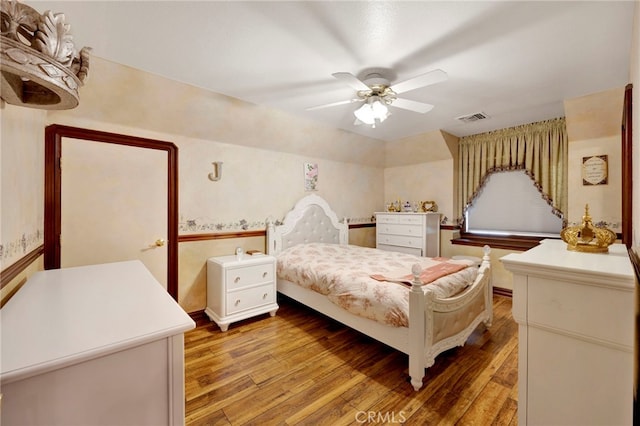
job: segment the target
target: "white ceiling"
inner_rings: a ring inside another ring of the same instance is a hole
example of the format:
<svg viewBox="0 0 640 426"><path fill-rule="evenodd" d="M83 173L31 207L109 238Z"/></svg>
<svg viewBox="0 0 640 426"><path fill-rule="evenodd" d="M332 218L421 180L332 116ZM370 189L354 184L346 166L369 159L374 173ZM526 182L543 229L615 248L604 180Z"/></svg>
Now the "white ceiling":
<svg viewBox="0 0 640 426"><path fill-rule="evenodd" d="M388 141L440 129L461 136L562 116L564 100L623 86L628 83L634 1L571 1L567 2L457 1L358 1L354 2L304 1L283 2L197 1L117 1L25 2L40 12L64 13L77 47L91 46L96 56L256 104L280 110L333 127ZM393 84L435 69L445 70L449 81L404 93L402 97L435 105L434 109L424 115L391 107L393 115L374 129L367 125L354 126L353 110L360 104L348 104L307 112L308 107L354 98L354 90L331 76L336 72L349 72L357 76L370 67L388 69ZM482 111L491 118L470 124L461 123L456 117Z"/></svg>

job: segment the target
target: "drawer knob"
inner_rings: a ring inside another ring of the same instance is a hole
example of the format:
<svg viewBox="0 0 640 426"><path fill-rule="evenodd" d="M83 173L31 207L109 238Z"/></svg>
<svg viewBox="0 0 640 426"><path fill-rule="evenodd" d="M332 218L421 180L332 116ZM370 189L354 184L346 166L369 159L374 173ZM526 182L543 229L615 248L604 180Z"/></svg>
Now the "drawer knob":
<svg viewBox="0 0 640 426"><path fill-rule="evenodd" d="M268 274L269 273L265 271L265 273L264 271L262 277L265 278L266 278Z"/></svg>
<svg viewBox="0 0 640 426"><path fill-rule="evenodd" d="M235 302L235 306L238 306L240 303L240 299L237 299Z"/></svg>
<svg viewBox="0 0 640 426"><path fill-rule="evenodd" d="M263 300L267 298L268 294L266 293L264 294L263 295Z"/></svg>
<svg viewBox="0 0 640 426"><path fill-rule="evenodd" d="M236 283L236 284L240 281L240 277L239 276L234 279L234 283Z"/></svg>

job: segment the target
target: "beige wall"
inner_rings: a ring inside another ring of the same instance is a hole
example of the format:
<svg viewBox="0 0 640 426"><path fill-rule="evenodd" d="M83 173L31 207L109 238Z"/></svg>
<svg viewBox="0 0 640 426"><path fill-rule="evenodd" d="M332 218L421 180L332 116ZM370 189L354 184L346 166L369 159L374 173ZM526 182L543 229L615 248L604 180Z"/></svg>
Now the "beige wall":
<svg viewBox="0 0 640 426"><path fill-rule="evenodd" d="M565 112L567 119L567 130L569 138L568 169L568 194L569 210L566 218L570 224L580 224L585 211L585 204L589 205L590 214L595 223L603 222L615 232L621 232L622 204L621 142L622 109L624 97L624 86L590 95L565 101ZM608 183L600 185L583 185L581 172L584 157L607 155L608 164Z"/></svg>
<svg viewBox="0 0 640 426"><path fill-rule="evenodd" d="M0 158L1 164L0 181L0 208L2 213L0 220L0 271L4 269L43 244L43 216L44 146L43 141L46 112L4 104L0 109L1 132L0 137ZM0 291L0 302L13 292L26 278L22 273Z"/></svg>
<svg viewBox="0 0 640 426"><path fill-rule="evenodd" d="M416 202L425 201L435 201L441 214L441 220L448 224L454 223L455 215L453 203L455 192L453 185L453 159L446 159L411 165L386 168L384 172L384 194L385 204L396 200Z"/></svg>

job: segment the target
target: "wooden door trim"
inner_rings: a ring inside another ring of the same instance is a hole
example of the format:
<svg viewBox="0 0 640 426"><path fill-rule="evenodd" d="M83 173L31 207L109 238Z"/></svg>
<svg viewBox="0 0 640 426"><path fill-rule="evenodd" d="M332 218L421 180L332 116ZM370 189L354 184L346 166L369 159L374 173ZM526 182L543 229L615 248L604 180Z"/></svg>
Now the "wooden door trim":
<svg viewBox="0 0 640 426"><path fill-rule="evenodd" d="M61 231L61 180L60 165L62 138L66 137L93 142L99 142L166 151L168 175L167 238L168 261L167 266L167 291L177 301L178 295L178 148L174 143L170 142L94 130L74 127L63 125L53 124L45 127L44 196L44 269L60 269L61 257L59 238Z"/></svg>
<svg viewBox="0 0 640 426"><path fill-rule="evenodd" d="M632 236L633 225L632 221L633 215L633 189L632 185L633 181L632 148L632 92L633 84L628 84L625 88L623 112L622 125L622 184L622 241L629 249L632 245L633 234Z"/></svg>

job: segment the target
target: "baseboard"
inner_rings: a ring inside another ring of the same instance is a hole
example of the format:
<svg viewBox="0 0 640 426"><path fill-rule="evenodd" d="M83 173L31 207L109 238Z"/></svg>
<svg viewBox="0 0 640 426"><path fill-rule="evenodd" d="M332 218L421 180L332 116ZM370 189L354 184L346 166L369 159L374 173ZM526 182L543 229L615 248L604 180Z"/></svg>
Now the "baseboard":
<svg viewBox="0 0 640 426"><path fill-rule="evenodd" d="M210 322L210 321L203 308L203 310L196 311L188 313L189 316L193 319L196 324L196 326L198 326L206 324Z"/></svg>
<svg viewBox="0 0 640 426"><path fill-rule="evenodd" d="M501 288L497 287L493 287L493 293L496 295L504 296L508 297L512 297L512 290L510 289Z"/></svg>

